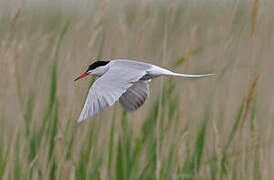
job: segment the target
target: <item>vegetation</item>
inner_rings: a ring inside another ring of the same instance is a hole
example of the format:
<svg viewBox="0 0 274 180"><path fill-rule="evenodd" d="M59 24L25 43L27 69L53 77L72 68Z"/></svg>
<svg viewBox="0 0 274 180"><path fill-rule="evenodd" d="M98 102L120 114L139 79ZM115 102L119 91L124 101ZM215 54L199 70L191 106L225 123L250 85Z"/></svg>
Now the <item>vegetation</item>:
<svg viewBox="0 0 274 180"><path fill-rule="evenodd" d="M273 2L249 1L173 1L165 2L156 0L150 1L103 1L83 2L77 1L53 3L49 1L14 1L2 0L0 6L0 179L161 179L270 179L274 176L272 155L273 104L273 73L274 39ZM88 91L95 79L85 79L76 83L72 80L85 70L88 65L96 59L108 59L124 58L145 61L183 73L217 73L216 77L191 80L180 78L160 78L151 82L151 94L145 105L135 112L127 114L118 103L94 118L79 124L76 122Z"/></svg>

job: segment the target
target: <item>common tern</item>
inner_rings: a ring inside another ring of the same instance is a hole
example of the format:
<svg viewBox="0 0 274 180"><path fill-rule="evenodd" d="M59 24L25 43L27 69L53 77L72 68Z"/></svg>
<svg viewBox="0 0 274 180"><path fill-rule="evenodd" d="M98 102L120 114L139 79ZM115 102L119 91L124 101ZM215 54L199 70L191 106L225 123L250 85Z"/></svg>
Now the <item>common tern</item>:
<svg viewBox="0 0 274 180"><path fill-rule="evenodd" d="M201 74L197 75L176 73L166 69L159 67L155 65L137 61L122 59L116 59L118 60L104 61L96 61L87 67L89 68L85 72L75 79L76 81L89 75L93 75L99 77L94 83L90 89L88 94L83 108L79 117L78 122L82 121L95 116L104 110L108 107L113 105L118 99L122 107L127 111L134 111L143 105L145 101L149 95L149 84L150 80L156 78L160 76L175 76L193 78L210 76L215 74Z"/></svg>

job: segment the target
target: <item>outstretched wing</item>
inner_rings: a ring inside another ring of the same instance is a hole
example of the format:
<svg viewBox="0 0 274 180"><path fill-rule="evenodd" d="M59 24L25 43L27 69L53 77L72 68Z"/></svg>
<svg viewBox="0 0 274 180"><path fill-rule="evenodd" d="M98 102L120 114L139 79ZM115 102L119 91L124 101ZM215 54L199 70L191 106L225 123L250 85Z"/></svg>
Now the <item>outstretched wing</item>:
<svg viewBox="0 0 274 180"><path fill-rule="evenodd" d="M145 81L142 80L135 82L132 86L128 88L126 92L119 98L119 101L123 107L126 111L132 111L136 110L143 105L149 94L149 86L148 81Z"/></svg>
<svg viewBox="0 0 274 180"><path fill-rule="evenodd" d="M93 85L90 89L84 106L79 117L78 122L80 122L96 115L101 112L108 107L112 105L119 99L121 95L127 91L127 89L140 79L146 74L146 70L150 68L149 66L145 65L141 66L138 62L137 65L134 62L132 66L129 66L130 62L126 61L123 64L123 61L114 61L109 64L110 68L105 74L95 81Z"/></svg>

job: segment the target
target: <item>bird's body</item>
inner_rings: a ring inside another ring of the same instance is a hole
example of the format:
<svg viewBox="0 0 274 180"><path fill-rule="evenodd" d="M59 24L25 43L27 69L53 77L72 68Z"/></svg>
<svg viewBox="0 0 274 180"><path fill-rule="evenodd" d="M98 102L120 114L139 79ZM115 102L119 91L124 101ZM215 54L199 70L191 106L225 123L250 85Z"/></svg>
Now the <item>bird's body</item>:
<svg viewBox="0 0 274 180"><path fill-rule="evenodd" d="M149 81L154 78L161 76L170 76L193 77L205 77L213 74L194 75L184 74L175 73L166 69L150 64L136 61L117 59L119 60L103 61L97 61L90 65L87 71L76 79L77 80L86 76L90 74L101 77L96 80L90 89L84 106L80 115L78 122L80 122L96 115L119 100L124 109L128 111L133 111L137 109L142 106L146 99L149 95Z"/></svg>

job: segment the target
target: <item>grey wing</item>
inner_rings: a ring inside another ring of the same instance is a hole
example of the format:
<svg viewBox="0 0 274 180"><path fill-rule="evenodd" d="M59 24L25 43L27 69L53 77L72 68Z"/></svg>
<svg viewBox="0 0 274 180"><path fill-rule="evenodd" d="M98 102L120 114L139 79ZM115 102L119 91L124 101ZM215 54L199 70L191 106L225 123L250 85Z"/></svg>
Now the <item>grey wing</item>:
<svg viewBox="0 0 274 180"><path fill-rule="evenodd" d="M152 68L153 66L150 64L142 62L132 60L122 59L111 60L112 65L116 66L120 66L118 67L128 69L141 70L147 70Z"/></svg>
<svg viewBox="0 0 274 180"><path fill-rule="evenodd" d="M141 80L136 82L129 88L127 90L119 99L119 101L123 107L126 111L132 111L136 110L143 105L145 101L149 95L149 86L148 81L145 81Z"/></svg>
<svg viewBox="0 0 274 180"><path fill-rule="evenodd" d="M108 70L105 74L95 81L93 85L90 89L84 106L79 117L78 122L80 122L88 118L93 117L108 107L114 104L127 89L132 86L134 82L136 82L146 74L146 69L142 70L134 68L122 68L116 64L111 62L110 66L112 67Z"/></svg>

